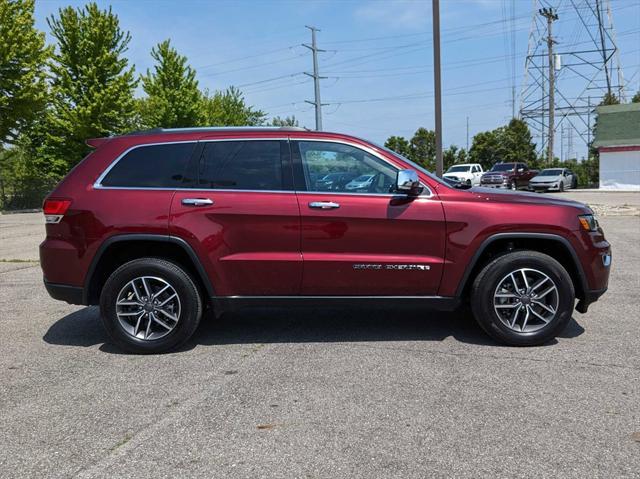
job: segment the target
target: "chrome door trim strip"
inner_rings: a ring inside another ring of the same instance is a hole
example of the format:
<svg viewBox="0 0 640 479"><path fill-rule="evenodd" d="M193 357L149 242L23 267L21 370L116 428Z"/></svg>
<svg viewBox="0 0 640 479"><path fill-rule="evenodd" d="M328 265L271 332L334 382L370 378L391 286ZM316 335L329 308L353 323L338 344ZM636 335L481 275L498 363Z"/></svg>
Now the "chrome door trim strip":
<svg viewBox="0 0 640 479"><path fill-rule="evenodd" d="M93 189L116 190L140 190L163 191L199 191L222 192L273 193L298 194L310 194L389 197L407 197L406 195L390 193L358 193L315 191L273 190L229 189L158 187L135 187L103 186L101 183L107 175L124 156L135 149L152 146L188 143L202 143L228 141L305 141L326 142L343 144L363 150L372 155L396 169L399 167L394 164L371 148L351 141L312 137L312 138L287 137L261 138L253 137L249 138L229 138L192 140L146 143L132 146L123 152L102 172L93 185ZM428 194L423 193L416 198L431 198L435 196L427 184L421 183Z"/></svg>

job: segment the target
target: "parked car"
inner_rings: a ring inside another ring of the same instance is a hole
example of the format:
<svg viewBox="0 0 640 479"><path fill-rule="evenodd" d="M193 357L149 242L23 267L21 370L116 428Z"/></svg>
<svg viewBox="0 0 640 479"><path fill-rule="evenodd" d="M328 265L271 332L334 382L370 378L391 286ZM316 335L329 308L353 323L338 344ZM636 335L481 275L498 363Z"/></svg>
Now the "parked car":
<svg viewBox="0 0 640 479"><path fill-rule="evenodd" d="M350 182L357 175L353 173L343 172L337 172L335 173L330 173L323 176L319 179L315 181L315 185L319 190L326 191L335 190L344 188L346 184Z"/></svg>
<svg viewBox="0 0 640 479"><path fill-rule="evenodd" d="M591 210L583 204L559 198L497 190L455 188L409 160L385 148L348 135L288 128L200 128L139 132L135 134L88 140L94 151L75 167L43 203L47 235L39 250L46 288L52 297L72 304L99 305L102 321L111 340L126 351L155 354L177 348L193 335L206 309L214 315L245 308L271 306L390 308L399 315L402 308L452 310L469 301L475 318L490 336L510 345L542 344L559 334L569 322L574 308L582 313L607 290L612 250ZM308 171L375 171L368 189L316 190Z"/></svg>
<svg viewBox="0 0 640 479"><path fill-rule="evenodd" d="M460 182L465 183L469 186L476 186L480 184L480 179L483 173L482 165L478 164L460 164L456 165L452 165L443 176Z"/></svg>
<svg viewBox="0 0 640 479"><path fill-rule="evenodd" d="M529 189L533 191L558 191L562 192L566 189L577 187L577 177L571 170L564 168L552 168L543 170L530 180L529 185Z"/></svg>
<svg viewBox="0 0 640 479"><path fill-rule="evenodd" d="M368 190L371 186L373 182L376 175L374 174L365 174L357 177L345 185L346 190L354 191L361 190Z"/></svg>
<svg viewBox="0 0 640 479"><path fill-rule="evenodd" d="M524 163L497 163L486 173L482 175L480 183L482 187L507 188L512 190L516 190L520 188L527 188L530 180L533 177L538 173L537 170L532 170Z"/></svg>

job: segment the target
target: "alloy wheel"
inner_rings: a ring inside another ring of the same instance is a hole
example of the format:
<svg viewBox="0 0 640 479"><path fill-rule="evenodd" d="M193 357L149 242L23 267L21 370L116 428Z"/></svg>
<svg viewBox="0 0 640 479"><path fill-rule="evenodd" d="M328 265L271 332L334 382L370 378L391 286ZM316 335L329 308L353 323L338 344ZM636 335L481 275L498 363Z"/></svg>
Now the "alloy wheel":
<svg viewBox="0 0 640 479"><path fill-rule="evenodd" d="M528 268L520 268L508 274L499 282L494 294L493 303L495 312L502 323L514 332L525 333L533 332L543 328L554 319L558 310L559 300L559 294L557 286L549 276L537 270Z"/></svg>
<svg viewBox="0 0 640 479"><path fill-rule="evenodd" d="M116 300L116 315L121 326L126 333L135 338L145 340L156 340L165 336L174 330L179 321L181 312L181 305L179 296L173 286L162 278L150 276L141 276L129 281L120 291Z"/></svg>

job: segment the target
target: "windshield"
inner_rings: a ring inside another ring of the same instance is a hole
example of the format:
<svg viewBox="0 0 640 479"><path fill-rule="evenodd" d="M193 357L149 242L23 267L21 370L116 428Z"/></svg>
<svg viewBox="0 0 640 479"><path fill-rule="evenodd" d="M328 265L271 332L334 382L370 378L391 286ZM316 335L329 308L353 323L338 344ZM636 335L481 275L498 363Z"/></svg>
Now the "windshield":
<svg viewBox="0 0 640 479"><path fill-rule="evenodd" d="M343 173L330 173L332 174L328 174L321 178L321 180L331 180L339 178Z"/></svg>
<svg viewBox="0 0 640 479"><path fill-rule="evenodd" d="M492 167L491 171L510 171L514 169L514 164L512 163L499 163L501 164L496 164Z"/></svg>
<svg viewBox="0 0 640 479"><path fill-rule="evenodd" d="M544 170L537 176L558 176L562 174L562 170L560 169L546 169L548 170Z"/></svg>
<svg viewBox="0 0 640 479"><path fill-rule="evenodd" d="M364 182L370 180L375 175L362 175L352 180L355 182Z"/></svg>
<svg viewBox="0 0 640 479"><path fill-rule="evenodd" d="M451 166L447 171L447 173L458 172L467 172L470 170L470 166Z"/></svg>

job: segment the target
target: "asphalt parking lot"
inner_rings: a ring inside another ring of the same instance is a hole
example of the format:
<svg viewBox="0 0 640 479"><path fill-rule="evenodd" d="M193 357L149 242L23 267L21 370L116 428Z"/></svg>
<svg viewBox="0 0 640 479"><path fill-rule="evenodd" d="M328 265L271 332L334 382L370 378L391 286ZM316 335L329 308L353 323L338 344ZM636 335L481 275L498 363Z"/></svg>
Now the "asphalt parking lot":
<svg viewBox="0 0 640 479"><path fill-rule="evenodd" d="M584 315L577 314L557 342L538 348L514 348L495 345L466 314L317 311L308 312L264 311L229 315L203 321L194 339L181 351L163 356L130 356L108 345L95 308L74 307L49 298L42 284L36 251L44 230L41 214L0 215L0 477L367 477L640 477L640 193L568 193L562 194L594 204L614 252L609 292Z"/></svg>

